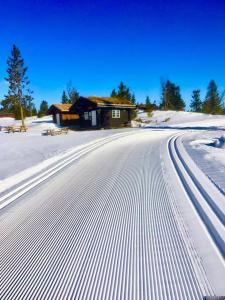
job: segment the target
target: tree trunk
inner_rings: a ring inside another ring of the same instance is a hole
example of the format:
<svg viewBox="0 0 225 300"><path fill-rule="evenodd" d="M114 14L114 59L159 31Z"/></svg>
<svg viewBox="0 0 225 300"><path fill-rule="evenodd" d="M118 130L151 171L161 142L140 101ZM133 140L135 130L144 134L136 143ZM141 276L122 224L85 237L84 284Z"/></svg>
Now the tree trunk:
<svg viewBox="0 0 225 300"><path fill-rule="evenodd" d="M25 126L24 121L23 109L21 104L20 103L20 108L21 116L22 126Z"/></svg>

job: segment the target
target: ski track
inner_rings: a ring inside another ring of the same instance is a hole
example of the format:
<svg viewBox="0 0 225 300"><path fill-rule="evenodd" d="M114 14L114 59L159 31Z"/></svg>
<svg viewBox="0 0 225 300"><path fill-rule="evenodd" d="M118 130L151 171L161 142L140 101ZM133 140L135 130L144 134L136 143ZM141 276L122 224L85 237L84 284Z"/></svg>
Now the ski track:
<svg viewBox="0 0 225 300"><path fill-rule="evenodd" d="M160 151L161 139L167 139L171 133L152 134L146 130L145 132L113 141L93 151L83 158L5 208L0 214L1 230L1 299L115 299L190 300L202 299L204 295L214 295L196 253L182 229L174 203L174 199L166 183L161 162Z"/></svg>

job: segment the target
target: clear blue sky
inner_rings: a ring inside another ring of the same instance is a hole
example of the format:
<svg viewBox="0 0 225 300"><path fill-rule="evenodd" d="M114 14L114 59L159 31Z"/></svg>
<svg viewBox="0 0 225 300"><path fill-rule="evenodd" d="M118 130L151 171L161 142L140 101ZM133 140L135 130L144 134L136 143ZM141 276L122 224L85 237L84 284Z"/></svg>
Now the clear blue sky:
<svg viewBox="0 0 225 300"><path fill-rule="evenodd" d="M26 64L29 68L28 72L37 106L43 98L51 103L60 101L62 92L68 81L72 80L73 84L82 95L108 95L114 87L118 86L119 81L123 80L134 92L138 101L143 101L148 94L152 100L160 100L160 78L164 77L180 85L183 98L189 103L192 89L200 88L204 97L206 87L210 79L215 79L221 91L225 86L225 1L211 0L173 0L169 1L113 0L66 1L60 0L51 1L37 0L4 1L0 0L0 98L8 90L4 78L6 74L6 61L13 43L19 47Z"/></svg>

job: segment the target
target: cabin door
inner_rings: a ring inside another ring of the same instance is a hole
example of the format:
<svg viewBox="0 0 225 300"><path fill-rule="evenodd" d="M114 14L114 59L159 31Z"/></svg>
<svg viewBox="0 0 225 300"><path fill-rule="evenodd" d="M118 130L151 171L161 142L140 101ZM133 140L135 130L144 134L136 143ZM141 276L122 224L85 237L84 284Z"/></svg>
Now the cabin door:
<svg viewBox="0 0 225 300"><path fill-rule="evenodd" d="M91 114L92 126L96 126L97 124L97 120L96 111L91 111Z"/></svg>
<svg viewBox="0 0 225 300"><path fill-rule="evenodd" d="M57 113L56 116L56 121L57 125L61 126L60 125L60 114Z"/></svg>

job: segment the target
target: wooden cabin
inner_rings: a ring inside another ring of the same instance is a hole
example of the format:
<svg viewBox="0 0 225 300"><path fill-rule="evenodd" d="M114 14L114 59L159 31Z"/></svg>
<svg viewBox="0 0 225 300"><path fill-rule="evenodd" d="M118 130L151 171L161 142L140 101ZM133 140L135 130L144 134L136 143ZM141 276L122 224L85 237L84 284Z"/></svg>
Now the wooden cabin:
<svg viewBox="0 0 225 300"><path fill-rule="evenodd" d="M93 96L89 97L81 97L70 107L70 112L75 114L79 114L80 119L79 120L80 124L80 128L106 128L131 127L131 114L135 107L129 100L111 97L100 97Z"/></svg>
<svg viewBox="0 0 225 300"><path fill-rule="evenodd" d="M79 120L79 114L71 113L70 110L71 106L72 108L72 104L52 104L48 110L47 114L53 116L53 122L60 126L71 126L80 127Z"/></svg>
<svg viewBox="0 0 225 300"><path fill-rule="evenodd" d="M15 114L13 113L0 112L0 118L15 118Z"/></svg>

